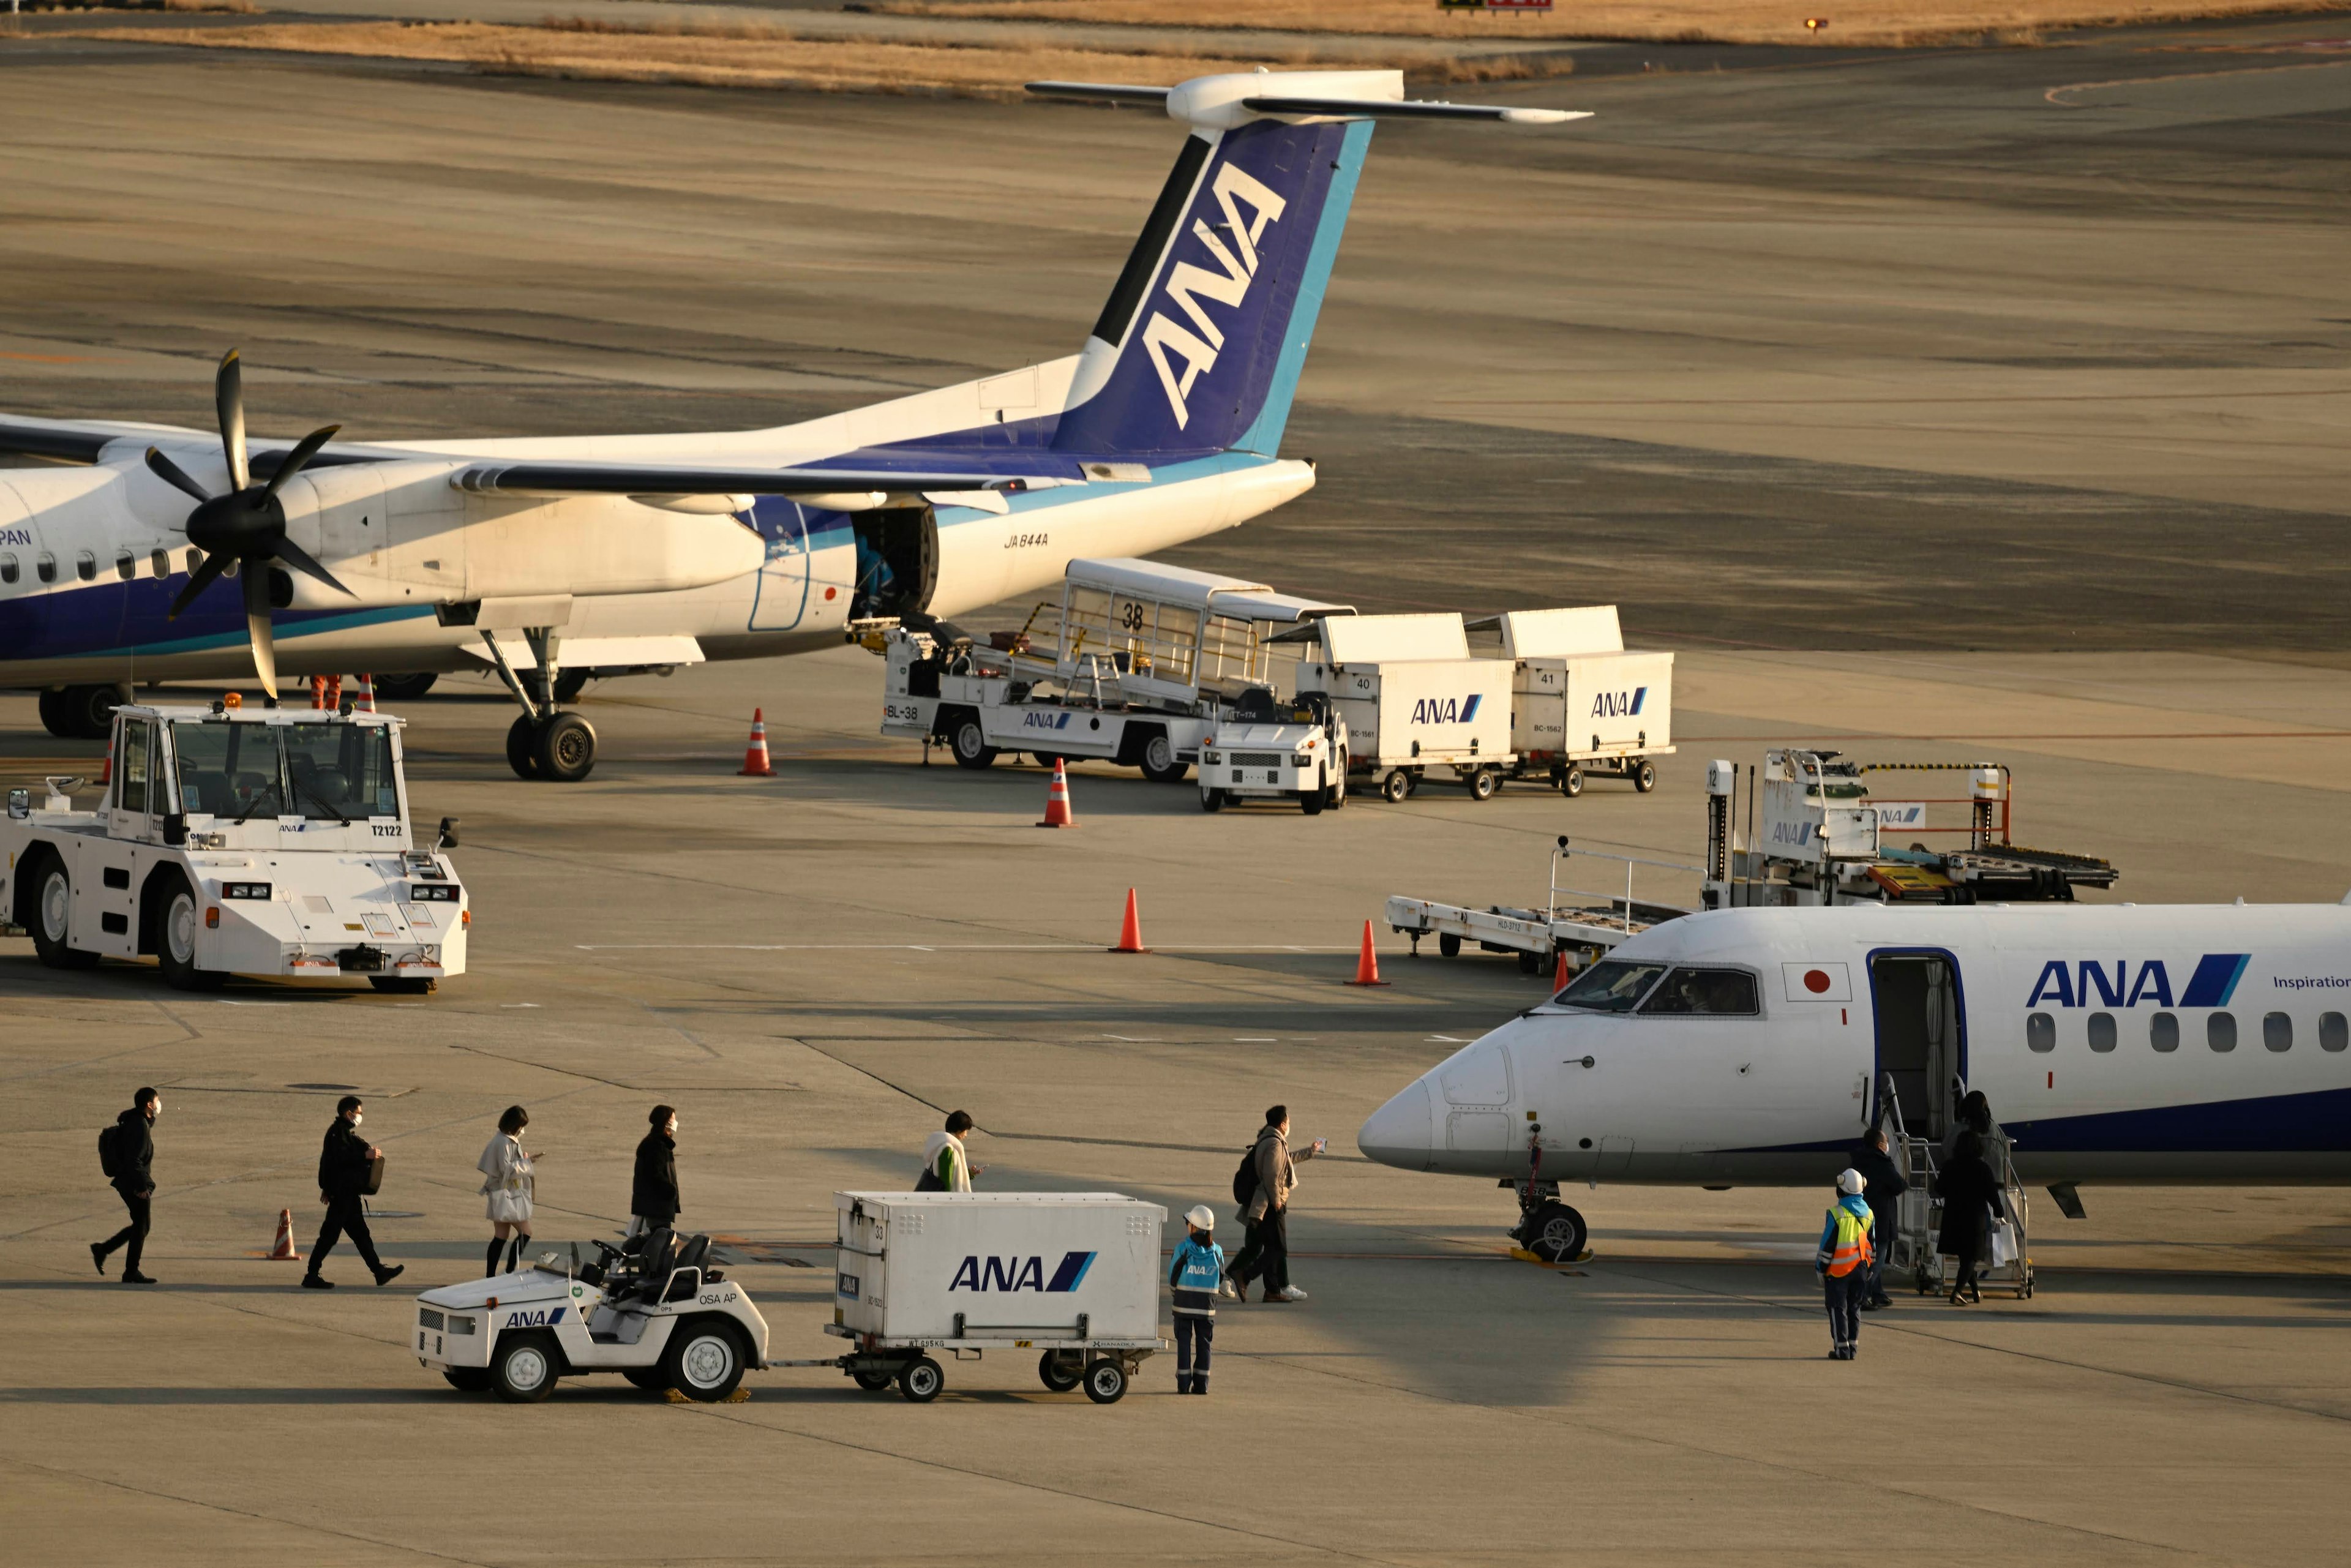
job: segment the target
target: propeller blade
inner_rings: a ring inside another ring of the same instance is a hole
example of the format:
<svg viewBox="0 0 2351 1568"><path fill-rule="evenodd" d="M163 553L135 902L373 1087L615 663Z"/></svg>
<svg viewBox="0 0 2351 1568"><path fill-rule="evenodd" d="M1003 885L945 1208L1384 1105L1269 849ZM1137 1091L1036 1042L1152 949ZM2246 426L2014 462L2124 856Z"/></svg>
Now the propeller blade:
<svg viewBox="0 0 2351 1568"><path fill-rule="evenodd" d="M356 598L355 594L339 580L311 556L289 539L281 538L274 547L277 559L288 566L348 596Z"/></svg>
<svg viewBox="0 0 2351 1568"><path fill-rule="evenodd" d="M222 554L211 554L206 556L176 597L167 615L167 619L176 619L215 580L221 576L232 559Z"/></svg>
<svg viewBox="0 0 2351 1568"><path fill-rule="evenodd" d="M218 421L233 487L240 492L250 486L238 350L231 350L223 359L216 373L215 395Z"/></svg>
<svg viewBox="0 0 2351 1568"><path fill-rule="evenodd" d="M145 463L156 475L201 503L213 498L175 464L157 448L151 446L145 453Z"/></svg>
<svg viewBox="0 0 2351 1568"><path fill-rule="evenodd" d="M267 494L273 496L311 459L322 446L339 432L340 425L330 425L315 431L302 440L281 462L267 486Z"/></svg>
<svg viewBox="0 0 2351 1568"><path fill-rule="evenodd" d="M269 600L268 572L259 562L249 563L240 574L249 633L256 674L266 693L273 701L278 697Z"/></svg>

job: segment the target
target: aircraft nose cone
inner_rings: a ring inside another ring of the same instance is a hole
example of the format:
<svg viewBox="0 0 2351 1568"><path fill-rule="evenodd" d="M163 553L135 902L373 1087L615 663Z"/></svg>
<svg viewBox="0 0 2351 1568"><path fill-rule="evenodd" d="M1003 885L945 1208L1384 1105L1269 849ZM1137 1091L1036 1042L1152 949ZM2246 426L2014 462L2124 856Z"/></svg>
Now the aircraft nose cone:
<svg viewBox="0 0 2351 1568"><path fill-rule="evenodd" d="M1425 1081L1416 1081L1377 1110L1366 1122L1358 1134L1358 1147L1365 1156L1377 1162L1406 1169L1422 1170L1428 1168L1432 1151L1433 1104Z"/></svg>

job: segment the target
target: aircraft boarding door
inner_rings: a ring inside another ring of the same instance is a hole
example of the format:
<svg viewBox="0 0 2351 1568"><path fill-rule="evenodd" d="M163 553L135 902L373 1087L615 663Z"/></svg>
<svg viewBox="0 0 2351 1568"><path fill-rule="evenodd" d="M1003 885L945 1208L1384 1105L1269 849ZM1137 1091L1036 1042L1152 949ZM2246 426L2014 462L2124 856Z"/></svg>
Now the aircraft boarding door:
<svg viewBox="0 0 2351 1568"><path fill-rule="evenodd" d="M1962 1014L1957 962L1947 953L1893 953L1872 955L1869 963L1880 1101L1875 1118L1882 1121L1888 1109L1881 1101L1888 1076L1909 1133L1939 1144L1953 1124L1955 1081L1966 1071Z"/></svg>
<svg viewBox="0 0 2351 1568"><path fill-rule="evenodd" d="M784 631L797 628L805 615L810 597L810 555L805 512L795 503L778 498L762 498L754 505L749 524L765 544L765 559L757 579L749 631Z"/></svg>

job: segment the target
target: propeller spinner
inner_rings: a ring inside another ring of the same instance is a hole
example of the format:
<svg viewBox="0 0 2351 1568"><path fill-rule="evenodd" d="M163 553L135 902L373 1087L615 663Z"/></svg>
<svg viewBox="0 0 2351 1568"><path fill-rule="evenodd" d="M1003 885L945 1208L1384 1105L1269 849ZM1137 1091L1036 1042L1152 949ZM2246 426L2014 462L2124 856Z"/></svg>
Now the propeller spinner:
<svg viewBox="0 0 2351 1568"><path fill-rule="evenodd" d="M287 454L266 485L253 485L248 465L238 352L232 349L222 361L214 380L216 410L233 491L214 497L160 450L150 446L144 459L153 473L198 501L183 526L189 542L204 552L204 559L172 603L168 616L174 620L235 562L238 568L256 669L262 686L274 700L277 696L267 566L275 560L348 596L357 597L312 557L286 537L286 516L277 493L340 428L335 424L312 432Z"/></svg>

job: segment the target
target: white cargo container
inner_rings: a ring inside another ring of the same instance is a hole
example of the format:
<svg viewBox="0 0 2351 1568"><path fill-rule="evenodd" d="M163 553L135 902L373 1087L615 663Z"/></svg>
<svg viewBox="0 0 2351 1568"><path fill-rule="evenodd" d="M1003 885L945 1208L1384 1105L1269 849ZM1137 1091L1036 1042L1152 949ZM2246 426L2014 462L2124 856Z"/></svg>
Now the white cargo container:
<svg viewBox="0 0 2351 1568"><path fill-rule="evenodd" d="M1163 1268L1159 1240L1167 1213L1163 1207L1113 1193L837 1192L838 1255L834 1321L826 1331L859 1345L841 1364L861 1386L875 1391L893 1381L917 1403L935 1397L945 1380L932 1351L976 1359L988 1349L1038 1349L1041 1380L1058 1392L1081 1385L1098 1404L1118 1399L1141 1360L1164 1346L1157 1329Z"/></svg>
<svg viewBox="0 0 2351 1568"><path fill-rule="evenodd" d="M1400 800L1417 789L1428 767L1445 767L1479 800L1489 798L1514 759L1510 747L1510 664L1472 657L1459 615L1360 616L1321 622L1283 636L1312 640L1316 646L1299 667L1299 693L1321 693L1345 722L1351 772L1370 775L1387 800Z"/></svg>
<svg viewBox="0 0 2351 1568"><path fill-rule="evenodd" d="M1510 778L1542 780L1572 797L1581 793L1587 773L1625 778L1640 792L1647 792L1656 781L1654 757L1671 754L1672 653L1625 651L1615 606L1606 605L1510 612L1469 622L1468 628L1476 652L1511 669Z"/></svg>

